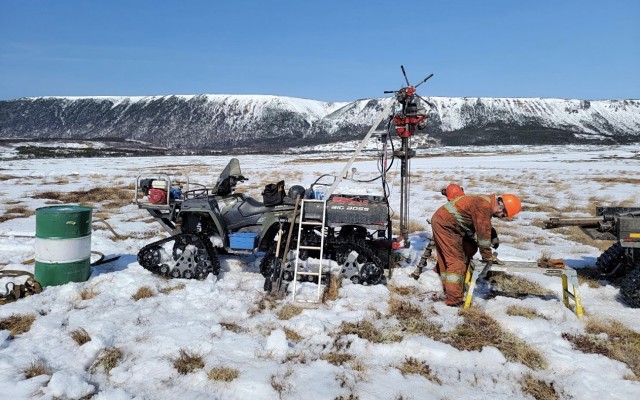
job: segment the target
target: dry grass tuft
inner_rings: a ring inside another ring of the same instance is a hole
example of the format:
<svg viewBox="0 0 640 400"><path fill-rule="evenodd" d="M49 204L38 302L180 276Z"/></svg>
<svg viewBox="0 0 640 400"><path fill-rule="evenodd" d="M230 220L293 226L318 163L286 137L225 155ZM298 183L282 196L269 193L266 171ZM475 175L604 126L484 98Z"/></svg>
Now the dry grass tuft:
<svg viewBox="0 0 640 400"><path fill-rule="evenodd" d="M339 336L353 334L361 338L369 341L373 343L386 343L399 342L402 338L402 336L391 331L381 331L376 328L372 321L368 320L363 320L356 323L343 322L339 330Z"/></svg>
<svg viewBox="0 0 640 400"><path fill-rule="evenodd" d="M322 303L326 303L328 301L333 301L337 300L339 294L339 290L341 286L342 280L341 276L337 274L331 274L329 277L328 283L325 287L322 299Z"/></svg>
<svg viewBox="0 0 640 400"><path fill-rule="evenodd" d="M420 292L419 289L413 286L402 286L388 285L387 287L389 291L391 294L395 294L401 296L415 296Z"/></svg>
<svg viewBox="0 0 640 400"><path fill-rule="evenodd" d="M151 288L147 286L144 286L139 288L137 292L130 297L134 300L137 301L143 298L149 298L154 296L155 294Z"/></svg>
<svg viewBox="0 0 640 400"><path fill-rule="evenodd" d="M94 287L88 288L87 289L86 287L81 290L80 295L80 299L83 300L88 300L92 299L97 295L100 293L96 291Z"/></svg>
<svg viewBox="0 0 640 400"><path fill-rule="evenodd" d="M0 320L0 330L9 330L10 334L12 337L29 331L36 317L34 314L16 314Z"/></svg>
<svg viewBox="0 0 640 400"><path fill-rule="evenodd" d="M283 393L287 387L285 382L284 382L282 378L281 378L276 375L272 375L271 378L270 382L273 389L279 394L279 398L282 398Z"/></svg>
<svg viewBox="0 0 640 400"><path fill-rule="evenodd" d="M552 291L545 289L538 284L527 279L503 273L495 273L491 276L492 290L497 292L510 294L517 297L521 296L524 297L528 295L547 296L551 296L555 294Z"/></svg>
<svg viewBox="0 0 640 400"><path fill-rule="evenodd" d="M230 322L220 322L220 325L225 329L231 331L235 333L239 333L244 331L245 330L238 325L238 324Z"/></svg>
<svg viewBox="0 0 640 400"><path fill-rule="evenodd" d="M88 204L99 203L108 201L113 208L115 202L120 207L131 204L133 200L133 188L113 187L97 187L86 191L59 192L57 191L49 191L35 194L31 198L39 199L57 200L66 203L71 203Z"/></svg>
<svg viewBox="0 0 640 400"><path fill-rule="evenodd" d="M272 388L279 394L278 398L282 398L283 393L287 391L291 388L291 384L288 381L289 377L293 374L293 370L289 367L284 373L276 375L272 375L270 380Z"/></svg>
<svg viewBox="0 0 640 400"><path fill-rule="evenodd" d="M14 199L6 199L1 203L4 204L9 205L13 205L20 204L21 202L21 201Z"/></svg>
<svg viewBox="0 0 640 400"><path fill-rule="evenodd" d="M50 368L44 360L38 360L32 362L23 372L23 373L27 379L42 375L52 375L52 372Z"/></svg>
<svg viewBox="0 0 640 400"><path fill-rule="evenodd" d="M335 398L335 400L360 400L360 397L350 392L348 396L344 395L346 396L341 395Z"/></svg>
<svg viewBox="0 0 640 400"><path fill-rule="evenodd" d="M96 371L98 368L102 368L103 372L108 375L111 370L115 367L122 356L122 352L119 348L113 347L102 351L100 356L96 360L93 364L91 368L92 371Z"/></svg>
<svg viewBox="0 0 640 400"><path fill-rule="evenodd" d="M34 215L36 211L34 211L29 208L25 206L18 206L7 209L5 212L7 213L22 214L26 216Z"/></svg>
<svg viewBox="0 0 640 400"><path fill-rule="evenodd" d="M123 233L118 231L117 235L112 233L109 237L110 240L115 241L121 241L131 239L136 239L141 241L157 237L163 233L158 229L155 228L150 230L144 231L138 231ZM96 228L96 230L102 230L102 228ZM107 228L103 228L106 230Z"/></svg>
<svg viewBox="0 0 640 400"><path fill-rule="evenodd" d="M180 349L178 357L172 360L174 366L179 373L185 375L199 369L203 369L205 365L201 355L196 353L192 353L185 349Z"/></svg>
<svg viewBox="0 0 640 400"><path fill-rule="evenodd" d="M415 358L411 357L407 357L400 366L397 367L403 375L412 374L418 374L435 383L441 385L442 381L438 377L434 375L430 367L427 363L419 361Z"/></svg>
<svg viewBox="0 0 640 400"><path fill-rule="evenodd" d="M273 299L264 294L255 305L257 306L249 310L249 314L252 316L256 315L266 310L270 310L274 308L275 306Z"/></svg>
<svg viewBox="0 0 640 400"><path fill-rule="evenodd" d="M289 352L285 360L285 363L291 362L295 362L301 364L306 364L307 362L307 356L305 353L297 352Z"/></svg>
<svg viewBox="0 0 640 400"><path fill-rule="evenodd" d="M216 367L209 371L207 375L210 380L228 382L230 382L239 377L240 373L237 369L230 368L224 367Z"/></svg>
<svg viewBox="0 0 640 400"><path fill-rule="evenodd" d="M0 181L4 181L8 180L17 179L20 177L16 176L9 175L3 174L1 174L0 177Z"/></svg>
<svg viewBox="0 0 640 400"><path fill-rule="evenodd" d="M423 318L424 316L421 309L416 305L406 300L401 300L396 297L391 297L389 301L389 316L395 316L399 321L406 320L412 318Z"/></svg>
<svg viewBox="0 0 640 400"><path fill-rule="evenodd" d="M302 340L304 336L302 336L295 331L288 328L284 328L284 330L287 340L293 342L298 342Z"/></svg>
<svg viewBox="0 0 640 400"><path fill-rule="evenodd" d="M635 376L629 379L636 380L640 379L640 333L633 331L617 321L610 320L606 321L596 320L589 320L586 324L587 335L564 333L562 335L566 340L570 341L575 349L587 353L600 354L606 357L620 361L626 364L632 371ZM603 339L602 334L606 334L607 337Z"/></svg>
<svg viewBox="0 0 640 400"><path fill-rule="evenodd" d="M334 365L339 366L344 364L354 359L354 356L350 354L341 352L331 352L322 354L321 359L326 361Z"/></svg>
<svg viewBox="0 0 640 400"><path fill-rule="evenodd" d="M592 181L602 183L610 187L612 183L630 184L636 186L640 185L640 178L637 178L629 176L595 176L590 179Z"/></svg>
<svg viewBox="0 0 640 400"><path fill-rule="evenodd" d="M411 334L419 334L438 340L442 338L440 326L427 320L419 307L407 301L392 297L389 302L389 315L397 318L404 332Z"/></svg>
<svg viewBox="0 0 640 400"><path fill-rule="evenodd" d="M508 361L521 363L533 369L545 369L547 366L547 362L539 352L532 348L525 342L509 332L504 331L496 321L477 307L473 307L465 310L460 310L460 314L463 318L463 323L450 332L447 333L447 337L442 340L461 350L478 351L487 346L492 346L500 350Z"/></svg>
<svg viewBox="0 0 640 400"><path fill-rule="evenodd" d="M538 265L547 265L547 262L552 259L552 257L551 253L547 251L543 251L537 261L538 263Z"/></svg>
<svg viewBox="0 0 640 400"><path fill-rule="evenodd" d="M0 215L0 223L13 219L18 218L26 218L35 214L36 212L24 206L16 206L18 207L13 207L6 210L3 215Z"/></svg>
<svg viewBox="0 0 640 400"><path fill-rule="evenodd" d="M163 294L168 294L174 291L176 291L184 289L186 286L186 285L182 283L174 286L171 286L159 289L159 292Z"/></svg>
<svg viewBox="0 0 640 400"><path fill-rule="evenodd" d="M79 328L71 332L71 336L74 341L80 346L92 340L89 334L83 328Z"/></svg>
<svg viewBox="0 0 640 400"><path fill-rule="evenodd" d="M296 316L302 313L303 309L304 308L296 306L289 304L285 304L281 309L277 311L276 316L281 320L288 320L295 316Z"/></svg>
<svg viewBox="0 0 640 400"><path fill-rule="evenodd" d="M544 316L540 314L533 308L515 305L512 305L506 308L506 314L512 316L521 316L530 319L534 319L538 318L543 319L549 319Z"/></svg>
<svg viewBox="0 0 640 400"><path fill-rule="evenodd" d="M560 396L554 387L553 383L549 384L541 380L534 377L530 374L525 374L519 382L523 393L531 396L537 400L560 400Z"/></svg>

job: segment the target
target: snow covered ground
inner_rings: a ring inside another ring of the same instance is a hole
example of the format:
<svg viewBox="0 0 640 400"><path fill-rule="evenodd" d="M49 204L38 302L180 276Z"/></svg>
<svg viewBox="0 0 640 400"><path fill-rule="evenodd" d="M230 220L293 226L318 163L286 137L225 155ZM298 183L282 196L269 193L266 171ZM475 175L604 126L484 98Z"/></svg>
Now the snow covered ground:
<svg viewBox="0 0 640 400"><path fill-rule="evenodd" d="M541 221L554 214L589 216L597 204L637 205L640 146L601 147L593 146L508 147L500 148L444 148L422 151L410 162L413 175L410 209L415 230L403 261L387 284L370 287L343 282L337 299L287 318L289 300L265 301L262 277L258 271L260 256L221 256L222 270L217 278L210 276L206 281L161 279L140 267L135 256L143 245L166 236L155 223L147 223L148 215L134 205L94 203L94 215L103 218L127 239L117 241L111 232L93 227L92 249L120 259L94 268L89 281L45 288L44 292L0 307L0 320L16 315L32 314L36 317L29 331L11 337L8 330L0 330L0 398L190 399L446 399L528 399L520 382L527 375L552 385L560 398L587 399L640 399L640 383L626 364L603 356L576 351L562 333L584 334L585 320L613 318L632 329L640 330L640 309L629 309L618 300L618 289L604 281L599 287L580 285L586 316L582 321L562 304L560 278L534 274L519 274L553 292L556 296L490 297L486 286L480 288L473 304L499 322L503 329L526 342L546 359L548 367L535 370L506 358L497 348L488 346L476 351L460 350L447 343L421 335L402 332L395 317L389 315L389 300L400 298L420 308L428 320L450 331L463 321L458 309L446 307L439 299L442 290L432 262L417 282L410 277L431 232L426 220L445 201L439 190L451 181L460 183L467 193L516 193L524 199L524 210L513 222L496 221L501 240L500 259L535 261L543 254L564 258L574 268L592 267L601 250L562 231L542 230ZM161 157L153 158L6 160L0 166L0 216L8 211L23 215L0 223L0 267L30 271L33 267L22 262L33 257L35 218L29 211L55 202L33 197L46 192L68 192L110 187L130 188L138 174L162 171L187 173L192 181L211 185L230 157ZM347 157L332 156L330 160L312 156L239 156L249 194L258 196L263 184L286 178L287 186L312 183L316 176L341 170ZM400 339L376 343L343 331L343 323L355 324L364 320L374 321L378 329L393 331ZM205 366L181 375L173 365L182 350L200 356ZM375 159L358 160L355 178L364 180L377 174ZM401 371L401 365L412 358L428 366L431 378ZM108 349L119 349L120 357L109 372L95 365ZM378 184L364 185L346 180L338 191L378 193ZM509 307L515 305L531 308L544 318L531 319L506 314ZM237 370L239 375L229 382L213 378L210 372L221 366ZM396 163L391 184L392 202L398 211L399 167ZM24 371L36 362L46 365L49 373L26 379ZM79 345L70 334L83 328L92 340ZM152 296L135 300L132 296L143 286L150 287ZM330 356L341 355L345 361L337 362Z"/></svg>

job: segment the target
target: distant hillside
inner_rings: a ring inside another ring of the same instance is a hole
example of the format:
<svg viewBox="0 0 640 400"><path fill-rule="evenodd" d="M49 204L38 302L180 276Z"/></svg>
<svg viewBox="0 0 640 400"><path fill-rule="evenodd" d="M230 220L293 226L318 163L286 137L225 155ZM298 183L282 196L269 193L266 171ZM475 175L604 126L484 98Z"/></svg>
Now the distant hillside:
<svg viewBox="0 0 640 400"><path fill-rule="evenodd" d="M271 149L358 139L362 137L389 98L367 99L346 103L331 103L286 97L254 95L196 95L190 96L118 97L45 97L0 101L0 138L71 139L128 139L146 142L155 146L189 149L267 148ZM597 101L529 98L458 98L430 97L437 109L431 111L426 132L446 145L518 144L624 143L637 141L640 131L640 100L601 100Z"/></svg>

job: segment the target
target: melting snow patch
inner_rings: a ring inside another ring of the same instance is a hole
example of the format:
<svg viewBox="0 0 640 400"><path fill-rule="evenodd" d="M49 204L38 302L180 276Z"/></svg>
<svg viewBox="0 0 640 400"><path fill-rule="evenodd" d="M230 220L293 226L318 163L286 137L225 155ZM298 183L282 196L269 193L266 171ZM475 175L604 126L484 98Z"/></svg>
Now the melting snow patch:
<svg viewBox="0 0 640 400"><path fill-rule="evenodd" d="M94 393L95 387L87 382L79 373L68 371L59 371L54 373L46 388L43 389L44 393L59 398L79 399Z"/></svg>

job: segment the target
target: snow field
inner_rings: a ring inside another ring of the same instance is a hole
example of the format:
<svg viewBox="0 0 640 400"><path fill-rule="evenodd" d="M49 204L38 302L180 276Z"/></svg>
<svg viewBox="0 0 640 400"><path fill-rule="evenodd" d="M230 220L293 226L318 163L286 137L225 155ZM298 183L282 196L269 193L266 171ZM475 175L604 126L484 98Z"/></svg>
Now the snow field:
<svg viewBox="0 0 640 400"><path fill-rule="evenodd" d="M95 229L91 248L108 256L119 255L119 260L95 268L89 281L47 288L43 293L0 307L0 320L12 315L33 314L36 318L29 331L11 338L7 330L0 331L0 393L7 398L78 399L93 394L96 399L172 398L269 399L328 399L353 396L361 399L526 398L520 380L527 374L551 384L564 399L638 398L640 387L626 364L600 355L579 352L561 334L583 334L585 324L561 303L559 278L533 274L516 274L552 292L555 296L514 298L505 296L490 297L485 283L479 286L473 304L544 357L549 367L536 370L508 360L496 347L489 346L477 351L459 350L449 344L421 335L403 333L388 304L394 299L409 302L422 310L426 319L449 333L463 322L463 317L440 301L441 285L431 263L417 282L410 277L431 232L427 220L445 200L438 190L453 180L461 184L467 193L513 192L523 197L525 209L513 222L496 221L501 243L498 253L502 260L536 260L543 253L562 258L573 268L593 266L600 250L587 241L556 231L543 230L539 222L556 214L591 216L594 203L630 203L638 191L634 179L640 169L640 147L550 146L546 147L466 148L423 150L410 164L413 173L410 215L424 228L413 233L410 248L402 251L404 259L387 284L370 287L343 282L337 299L315 308L306 308L287 319L278 316L289 301L269 301L264 297L262 276L258 273L259 256L221 256L222 271L204 281L159 278L138 266L136 255L141 246L165 236L156 223L143 222L149 217L133 204L110 209L100 202L92 206L124 239L117 241L109 230ZM0 181L0 211L19 206L32 210L50 204L32 196L49 191L84 191L102 187L130 187L138 174L161 171L187 172L192 181L211 185L230 157L159 157L115 159L52 159L3 162L0 175L10 177ZM340 171L345 163L319 156L239 156L250 194L258 198L263 184L285 178L288 187L298 183L308 187L319 174ZM34 215L0 221L0 262L8 269L33 270L21 262L33 257ZM604 281L599 287L579 286L588 320L614 318L637 332L640 310L627 308L617 300L618 289ZM356 324L371 320L376 329L402 336L398 341L375 343L353 334L344 334L343 324ZM184 375L179 374L173 364L182 349L202 357L205 367ZM94 367L106 349L118 348L123 354L109 373ZM433 380L418 374L402 374L402 366L410 357L428 365ZM379 183L364 185L347 179L339 191L379 194ZM218 366L238 370L239 376L229 382L210 380L207 373ZM364 159L355 163L357 180L370 178L376 175L376 161ZM51 373L27 379L23 372L38 359L46 363ZM510 306L529 307L545 318L530 319L506 313ZM392 170L398 176L390 181L393 209L398 211L399 164ZM70 334L82 327L92 339L79 347ZM136 300L132 297L142 287L150 288L152 296ZM312 284L303 284L302 290L316 290ZM343 356L344 362L335 361L331 356Z"/></svg>

